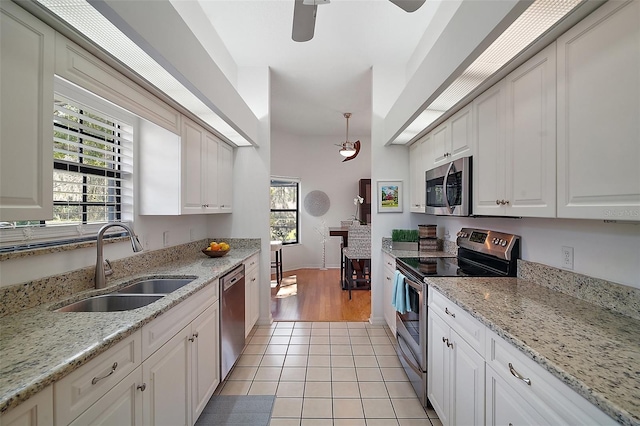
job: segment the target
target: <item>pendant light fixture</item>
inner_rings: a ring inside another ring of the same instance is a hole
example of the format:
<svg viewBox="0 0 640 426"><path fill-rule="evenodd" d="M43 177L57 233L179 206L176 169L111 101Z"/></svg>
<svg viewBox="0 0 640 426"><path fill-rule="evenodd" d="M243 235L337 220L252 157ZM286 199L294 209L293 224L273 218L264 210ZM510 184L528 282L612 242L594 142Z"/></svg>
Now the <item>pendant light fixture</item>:
<svg viewBox="0 0 640 426"><path fill-rule="evenodd" d="M349 118L351 117L351 113L344 113L344 117L345 117L347 121L346 128L346 138L344 143L337 145L342 148L338 151L343 157L347 157L342 161L344 162L348 161L354 158L358 155L360 148L360 141L352 142L349 141Z"/></svg>

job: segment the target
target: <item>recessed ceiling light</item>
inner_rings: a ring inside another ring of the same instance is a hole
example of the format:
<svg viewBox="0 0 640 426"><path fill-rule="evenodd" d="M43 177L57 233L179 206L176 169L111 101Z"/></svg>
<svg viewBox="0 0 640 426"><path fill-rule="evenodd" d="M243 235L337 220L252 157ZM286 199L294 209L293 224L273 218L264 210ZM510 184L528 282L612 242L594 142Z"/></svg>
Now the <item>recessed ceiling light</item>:
<svg viewBox="0 0 640 426"><path fill-rule="evenodd" d="M405 144L411 141L436 120L508 63L575 8L583 0L537 0L528 8L455 80L391 143L396 144Z"/></svg>
<svg viewBox="0 0 640 426"><path fill-rule="evenodd" d="M84 0L35 0L40 4L76 29L96 45L117 59L172 99L206 123L231 142L237 146L248 146L253 145L241 135L185 87L176 79L92 6Z"/></svg>

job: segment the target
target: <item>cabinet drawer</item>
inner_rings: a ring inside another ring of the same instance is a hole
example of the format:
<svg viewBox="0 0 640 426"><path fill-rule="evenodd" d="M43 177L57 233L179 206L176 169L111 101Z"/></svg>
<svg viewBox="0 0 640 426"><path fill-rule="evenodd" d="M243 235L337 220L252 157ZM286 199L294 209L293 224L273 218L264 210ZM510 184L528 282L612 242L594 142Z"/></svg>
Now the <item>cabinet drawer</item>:
<svg viewBox="0 0 640 426"><path fill-rule="evenodd" d="M67 425L82 413L105 394L119 382L141 364L141 335L138 331L127 338L54 384L54 390L55 424L60 425Z"/></svg>
<svg viewBox="0 0 640 426"><path fill-rule="evenodd" d="M251 257L244 261L245 269L245 274L249 273L247 272L253 269L258 268L259 264L259 253L252 255Z"/></svg>
<svg viewBox="0 0 640 426"><path fill-rule="evenodd" d="M487 331L486 341L487 339L485 359L488 365L512 388L551 424L557 425L566 424L595 424L602 425L615 424L616 422L588 401L579 395L541 366L492 331Z"/></svg>
<svg viewBox="0 0 640 426"><path fill-rule="evenodd" d="M386 253L383 253L383 257L384 267L392 271L395 271L396 267L396 262L394 257Z"/></svg>
<svg viewBox="0 0 640 426"><path fill-rule="evenodd" d="M194 319L218 298L218 279L216 279L192 296L146 325L142 329L142 359L145 360Z"/></svg>
<svg viewBox="0 0 640 426"><path fill-rule="evenodd" d="M480 354L484 354L485 342L485 326L453 302L431 287L429 287L429 306L443 318L451 328Z"/></svg>

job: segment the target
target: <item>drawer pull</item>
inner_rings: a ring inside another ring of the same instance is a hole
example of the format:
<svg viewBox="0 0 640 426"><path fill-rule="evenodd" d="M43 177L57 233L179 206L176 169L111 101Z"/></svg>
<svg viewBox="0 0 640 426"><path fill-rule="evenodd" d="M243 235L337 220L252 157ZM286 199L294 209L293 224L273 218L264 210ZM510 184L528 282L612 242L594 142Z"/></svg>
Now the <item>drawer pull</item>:
<svg viewBox="0 0 640 426"><path fill-rule="evenodd" d="M194 342L197 337L198 339L198 334L197 332L191 335L193 336L187 339L191 342Z"/></svg>
<svg viewBox="0 0 640 426"><path fill-rule="evenodd" d="M518 379L523 381L524 382L528 385L531 386L531 380L528 378L526 378L521 375L516 371L511 363L508 364L509 368L509 369L512 375Z"/></svg>
<svg viewBox="0 0 640 426"><path fill-rule="evenodd" d="M145 391L146 387L146 383L141 384L143 385L138 385L137 388L138 389L143 392Z"/></svg>
<svg viewBox="0 0 640 426"><path fill-rule="evenodd" d="M454 344L452 343L446 342L447 346L447 347L452 348L453 348Z"/></svg>
<svg viewBox="0 0 640 426"><path fill-rule="evenodd" d="M455 317L455 313L452 312L447 309L449 308L445 308L445 313L453 317L454 319Z"/></svg>
<svg viewBox="0 0 640 426"><path fill-rule="evenodd" d="M93 386L94 385L97 384L99 381L104 379L110 376L116 371L118 364L119 363L115 362L114 363L111 368L111 369L108 373L101 377L94 377L91 382Z"/></svg>
<svg viewBox="0 0 640 426"><path fill-rule="evenodd" d="M442 337L442 341L448 345L448 339L447 339L444 337Z"/></svg>

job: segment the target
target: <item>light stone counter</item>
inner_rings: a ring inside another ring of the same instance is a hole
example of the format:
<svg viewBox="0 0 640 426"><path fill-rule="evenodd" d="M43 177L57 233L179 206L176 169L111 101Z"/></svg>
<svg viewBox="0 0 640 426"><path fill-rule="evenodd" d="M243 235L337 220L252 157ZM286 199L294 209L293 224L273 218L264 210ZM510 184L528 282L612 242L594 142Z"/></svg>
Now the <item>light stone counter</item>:
<svg viewBox="0 0 640 426"><path fill-rule="evenodd" d="M43 305L8 315L0 319L0 413L18 405L48 385L60 379L171 308L206 286L212 284L216 279L260 250L256 248L233 248L226 257L210 258L199 252L190 254L179 260L148 268L142 272L111 281L107 289L86 291L65 300ZM90 295L107 293L137 278L166 275L177 277L196 277L194 281L145 307L129 311L105 313L55 312L49 310Z"/></svg>
<svg viewBox="0 0 640 426"><path fill-rule="evenodd" d="M617 421L626 425L640 425L640 320L606 309L523 279L513 278L456 278L430 277L425 281L547 370L552 374Z"/></svg>

